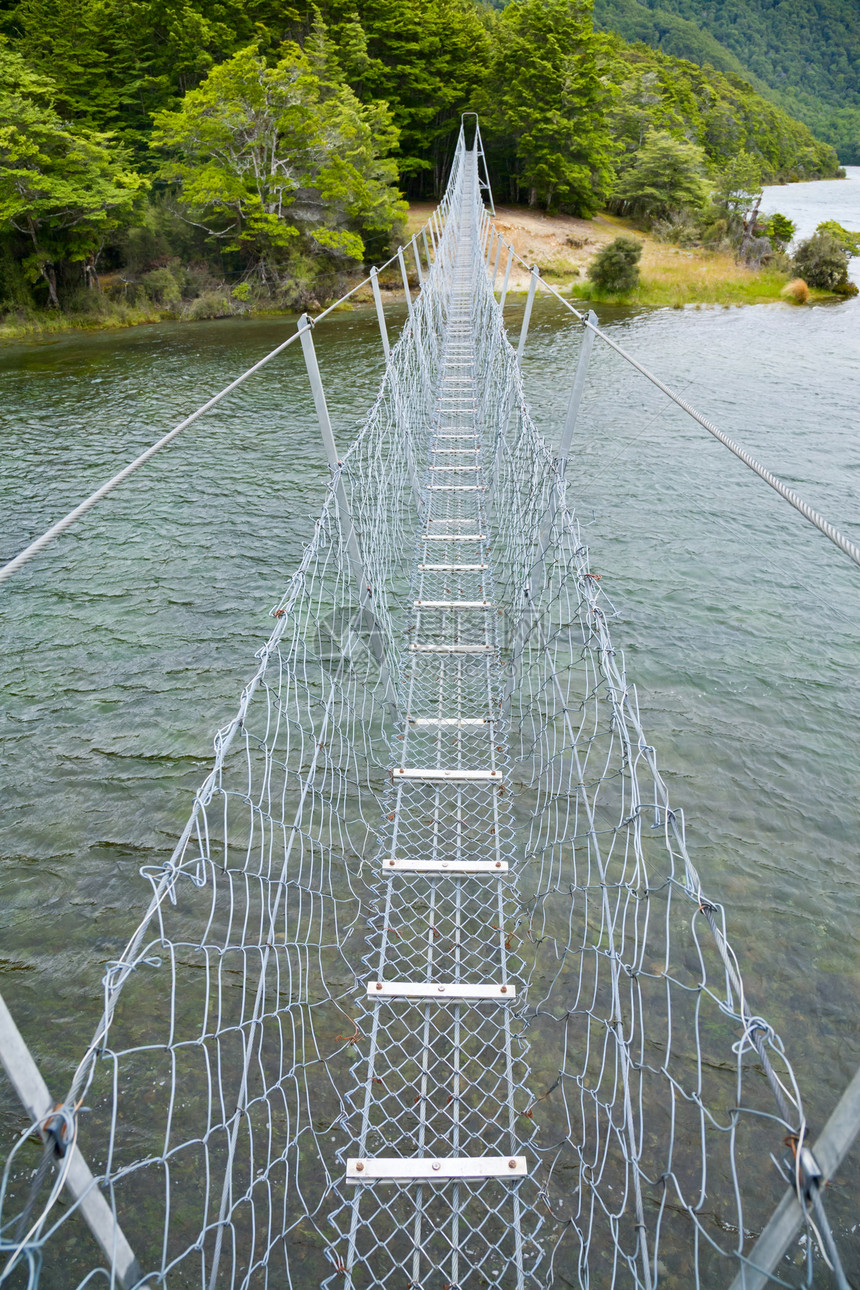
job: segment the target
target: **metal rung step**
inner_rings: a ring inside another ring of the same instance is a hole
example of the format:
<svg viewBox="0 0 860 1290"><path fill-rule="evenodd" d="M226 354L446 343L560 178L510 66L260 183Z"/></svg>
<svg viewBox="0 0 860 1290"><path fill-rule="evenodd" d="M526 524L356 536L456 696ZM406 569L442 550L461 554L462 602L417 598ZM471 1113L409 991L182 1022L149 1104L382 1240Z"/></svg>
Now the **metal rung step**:
<svg viewBox="0 0 860 1290"><path fill-rule="evenodd" d="M391 772L394 779L422 782L485 782L502 783L502 772L498 770L481 770L434 768L394 768Z"/></svg>
<svg viewBox="0 0 860 1290"><path fill-rule="evenodd" d="M383 872L441 873L448 875L483 873L496 874L507 873L509 868L508 862L498 860L494 861L465 860L433 861L409 860L394 858L388 858L383 861Z"/></svg>
<svg viewBox="0 0 860 1290"><path fill-rule="evenodd" d="M426 485L428 491L444 491L448 492L455 491L486 491L486 485Z"/></svg>
<svg viewBox="0 0 860 1290"><path fill-rule="evenodd" d="M486 564L445 564L419 563L417 568L422 571L455 571L459 572L484 571L490 567Z"/></svg>
<svg viewBox="0 0 860 1290"><path fill-rule="evenodd" d="M488 536L480 533L467 535L459 534L431 534L427 533L422 535L423 540L465 542L486 541Z"/></svg>
<svg viewBox="0 0 860 1290"><path fill-rule="evenodd" d="M367 999L404 998L430 999L511 1000L516 997L515 986L507 984L469 984L392 982L375 980L367 983Z"/></svg>
<svg viewBox="0 0 860 1290"><path fill-rule="evenodd" d="M448 718L414 717L409 716L406 721L412 726L446 726L456 727L479 726L490 726L496 724L493 718Z"/></svg>
<svg viewBox="0 0 860 1290"><path fill-rule="evenodd" d="M483 517L479 516L467 516L463 517L453 516L443 516L438 517L432 516L427 517L427 523L443 523L469 525L474 528L475 524Z"/></svg>
<svg viewBox="0 0 860 1290"><path fill-rule="evenodd" d="M432 471L454 473L462 473L469 470L476 472L479 468L477 464L468 463L461 465L430 465L429 468Z"/></svg>
<svg viewBox="0 0 860 1290"><path fill-rule="evenodd" d="M477 454L481 451L479 445L472 448L432 448L431 452L435 454L444 454L448 455L455 454Z"/></svg>
<svg viewBox="0 0 860 1290"><path fill-rule="evenodd" d="M495 652L496 647L490 644L449 644L413 643L408 647L411 653L431 653L484 655Z"/></svg>
<svg viewBox="0 0 860 1290"><path fill-rule="evenodd" d="M526 1157L493 1156L489 1157L407 1158L384 1157L370 1158L347 1158L346 1179L347 1183L398 1182L433 1182L479 1180L490 1178L521 1178L529 1175Z"/></svg>
<svg viewBox="0 0 860 1290"><path fill-rule="evenodd" d="M414 607L436 609L468 609L489 611L495 608L494 604L486 600L478 601L444 601L414 600Z"/></svg>

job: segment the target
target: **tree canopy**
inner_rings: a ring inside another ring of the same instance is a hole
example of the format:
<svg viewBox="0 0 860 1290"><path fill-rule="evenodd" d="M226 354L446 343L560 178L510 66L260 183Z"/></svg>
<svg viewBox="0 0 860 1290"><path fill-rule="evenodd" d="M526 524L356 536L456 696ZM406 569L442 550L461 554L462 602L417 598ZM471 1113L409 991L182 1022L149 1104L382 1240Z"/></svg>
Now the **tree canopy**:
<svg viewBox="0 0 860 1290"><path fill-rule="evenodd" d="M180 198L211 237L223 239L227 250L247 250L254 272L275 277L289 247L301 241L304 249L362 261L364 250L362 230L385 232L404 211L392 185L397 176L395 163L384 159L397 142L397 133L383 103L364 106L341 80L323 30L318 26L306 52L288 42L274 66L269 66L256 47L248 47L212 69L201 85L185 95L178 110L156 113L153 145L169 153L160 175L178 183Z"/></svg>
<svg viewBox="0 0 860 1290"><path fill-rule="evenodd" d="M590 0L511 0L496 26L493 59L482 101L488 132L507 140L515 195L526 189L530 204L590 214L599 207L611 186L613 145L605 121L608 94L601 77L591 26Z"/></svg>
<svg viewBox="0 0 860 1290"><path fill-rule="evenodd" d="M123 293L136 290L126 272L162 300L192 271L210 282L328 282L366 256L381 257L392 242L404 211L400 193L424 199L442 193L463 111L479 110L494 190L499 197L587 216L612 199L646 220L701 206L703 187L746 156L761 180L835 175L837 156L805 127L756 93L729 64L705 67L593 29L591 0L394 0L12 0L0 2L4 123L0 151L0 302L30 294L37 305L97 284L99 271L120 273Z"/></svg>
<svg viewBox="0 0 860 1290"><path fill-rule="evenodd" d="M632 214L644 216L650 220L668 216L683 208L698 210L704 205L709 191L704 150L700 146L662 131L652 129L646 136L632 163L621 176L614 190L614 195Z"/></svg>
<svg viewBox="0 0 860 1290"><path fill-rule="evenodd" d="M80 126L70 127L52 106L53 82L31 71L20 56L0 45L0 220L24 238L23 267L28 277L45 281L51 306L59 307L56 285L57 261L84 262L92 273L96 249L129 213L144 180L126 165L122 153L113 146L112 136Z"/></svg>
<svg viewBox="0 0 860 1290"><path fill-rule="evenodd" d="M805 123L822 139L836 147L843 163L860 164L860 31L855 0L713 0L703 5L700 0L596 0L596 21L601 28L619 33L626 41L641 41L661 51L749 84L768 101Z"/></svg>

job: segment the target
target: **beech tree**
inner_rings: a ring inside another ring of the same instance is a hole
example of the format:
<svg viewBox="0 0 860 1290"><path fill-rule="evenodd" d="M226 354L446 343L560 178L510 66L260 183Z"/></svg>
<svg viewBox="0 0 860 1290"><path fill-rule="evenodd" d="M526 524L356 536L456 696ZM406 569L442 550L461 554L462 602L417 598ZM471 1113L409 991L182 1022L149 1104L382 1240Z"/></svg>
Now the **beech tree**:
<svg viewBox="0 0 860 1290"><path fill-rule="evenodd" d="M613 180L612 157L614 151L605 121L607 97L598 66L597 45L591 26L591 0L512 0L503 12L494 33L496 48L483 106L490 128L507 135L513 145L515 173L519 187L527 189L530 205L590 216L601 204Z"/></svg>
<svg viewBox="0 0 860 1290"><path fill-rule="evenodd" d="M89 282L95 286L97 257L106 235L128 217L136 193L145 181L128 166L122 153L115 149L111 135L68 124L52 106L53 82L33 72L21 57L0 44L0 222L22 234L29 248L21 261L29 279L46 283L50 307L60 308L57 290L57 266L61 261L82 262Z"/></svg>
<svg viewBox="0 0 860 1290"><path fill-rule="evenodd" d="M686 140L676 138L664 131L651 130L647 135L632 165L618 180L613 195L633 214L651 220L667 217L683 210L700 211L708 197L708 186L705 176L705 156L702 148Z"/></svg>
<svg viewBox="0 0 860 1290"><path fill-rule="evenodd" d="M446 177L447 151L459 128L459 114L471 104L477 87L483 83L491 50L485 19L472 0L327 0L324 11L348 82L363 101L378 99L388 102L400 134L399 170L416 188L440 193Z"/></svg>
<svg viewBox="0 0 860 1290"><path fill-rule="evenodd" d="M246 252L261 280L278 279L292 247L352 263L364 257L363 233L386 232L406 211L394 187L396 164L386 157L397 143L397 133L385 104L362 104L340 78L329 53L324 32L319 30L304 53L295 43L284 44L279 61L271 68L253 45L214 68L200 86L186 94L178 110L157 113L154 144L170 154L161 169L162 176L177 182L180 199L191 217L228 248Z"/></svg>

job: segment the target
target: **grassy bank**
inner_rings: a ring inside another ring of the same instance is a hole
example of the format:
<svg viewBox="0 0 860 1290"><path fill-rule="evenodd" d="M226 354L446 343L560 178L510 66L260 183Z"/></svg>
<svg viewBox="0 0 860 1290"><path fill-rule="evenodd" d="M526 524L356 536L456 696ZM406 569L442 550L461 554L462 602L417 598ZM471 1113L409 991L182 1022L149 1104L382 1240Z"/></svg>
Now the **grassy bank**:
<svg viewBox="0 0 860 1290"><path fill-rule="evenodd" d="M560 291L580 300L647 307L722 306L784 302L781 295L790 275L772 266L754 270L737 263L732 253L698 248L681 248L656 239L624 219L604 213L589 221L565 216L550 216L520 208L507 207L499 209L497 223L526 265L537 264L543 277ZM599 291L587 279L588 265L599 250L620 234L630 234L643 244L640 287L622 297ZM519 293L528 287L528 270L517 264L512 273L509 289ZM826 292L810 291L809 302L838 299Z"/></svg>
<svg viewBox="0 0 860 1290"><path fill-rule="evenodd" d="M712 252L701 249L685 250L649 241L643 250L640 286L623 298L624 302L644 307L683 307L687 305L730 306L778 301L790 275L772 268L752 270L737 264L730 253ZM586 278L572 278L570 284L571 291L581 299L597 302L620 299L596 289Z"/></svg>
<svg viewBox="0 0 860 1290"><path fill-rule="evenodd" d="M98 331L107 329L124 328L161 321L170 315L157 308L113 305L109 302L95 305L92 311L61 312L50 310L10 312L0 319L0 342L40 339L75 331Z"/></svg>
<svg viewBox="0 0 860 1290"><path fill-rule="evenodd" d="M332 295L320 291L318 282L316 296L298 284L291 296L269 294L259 288L253 293L221 283L210 284L198 294L185 298L176 291L170 300L146 299L142 290L136 294L145 298L131 301L117 297L114 283L107 276L103 280L105 290L78 293L72 306L61 311L24 309L8 312L0 318L0 344L43 339L69 332L122 329L138 325L172 321L181 323L228 318L294 317L305 309L312 314L333 303L365 276L359 269L350 275L343 274L331 287ZM404 298L399 270L390 269L379 277L383 300L390 301ZM355 292L344 308L374 302L371 288L367 285ZM413 288L418 287L414 270L410 277Z"/></svg>
<svg viewBox="0 0 860 1290"><path fill-rule="evenodd" d="M623 220L609 215L584 220L508 207L499 209L496 224L526 264L538 264L544 278L563 293L581 301L649 307L729 306L779 302L789 276L773 267L753 270L737 264L732 254L699 248L687 249L660 242ZM299 304L208 281L193 298L180 298L171 274L160 269L132 286L137 292L137 299L118 298L117 284L106 278L104 292L78 293L74 307L63 311L13 311L0 318L0 343L43 339L69 331L113 329L167 321L197 321L237 316L254 317L293 315L302 307L314 312L335 298L308 296ZM621 297L596 290L587 278L588 265L599 249L624 231L642 240L641 281L637 290ZM396 264L379 276L386 300L403 299L399 270ZM419 229L434 207L422 202L411 207L406 237ZM510 294L527 290L529 269L514 261L509 283ZM176 293L169 299L145 299L147 291L157 295L166 273ZM344 276L330 286L339 296L362 277L360 272ZM373 302L370 288L363 288L352 297L353 304ZM811 291L809 302L837 299L827 292ZM417 285L411 250L406 256L413 288ZM499 265L497 287L504 271L505 256ZM302 298L301 283L296 282L294 294Z"/></svg>

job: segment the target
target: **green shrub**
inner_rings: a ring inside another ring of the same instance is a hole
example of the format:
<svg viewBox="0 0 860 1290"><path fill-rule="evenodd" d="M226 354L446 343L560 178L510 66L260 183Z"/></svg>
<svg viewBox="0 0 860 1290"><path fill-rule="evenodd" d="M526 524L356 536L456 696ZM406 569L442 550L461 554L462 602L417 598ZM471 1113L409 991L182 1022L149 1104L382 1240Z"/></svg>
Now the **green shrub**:
<svg viewBox="0 0 860 1290"><path fill-rule="evenodd" d="M642 253L642 243L636 239L626 236L620 236L599 251L590 264L588 270L588 278L598 290L613 294L625 294L635 289L639 284L640 277L638 263Z"/></svg>
<svg viewBox="0 0 860 1290"><path fill-rule="evenodd" d="M774 250L780 250L790 243L796 231L796 224L779 212L775 212L766 221L764 228L765 235L769 238Z"/></svg>
<svg viewBox="0 0 860 1290"><path fill-rule="evenodd" d="M853 294L850 290L852 285L848 279L849 252L831 233L817 231L813 236L801 242L796 251L793 262L793 271L811 287L839 293Z"/></svg>
<svg viewBox="0 0 860 1290"><path fill-rule="evenodd" d="M141 281L147 298L157 304L167 306L180 303L181 293L179 285L170 268L162 267L153 270L143 275Z"/></svg>
<svg viewBox="0 0 860 1290"><path fill-rule="evenodd" d="M817 227L816 232L830 235L852 256L860 256L860 232L846 229L835 220L829 220L821 222Z"/></svg>
<svg viewBox="0 0 860 1290"><path fill-rule="evenodd" d="M197 320L216 319L231 316L238 311L235 304L225 290L207 290L188 304L183 313L183 317L188 320Z"/></svg>

